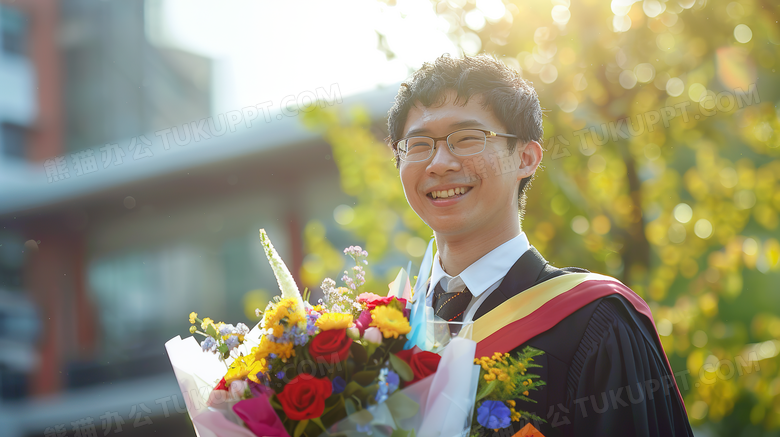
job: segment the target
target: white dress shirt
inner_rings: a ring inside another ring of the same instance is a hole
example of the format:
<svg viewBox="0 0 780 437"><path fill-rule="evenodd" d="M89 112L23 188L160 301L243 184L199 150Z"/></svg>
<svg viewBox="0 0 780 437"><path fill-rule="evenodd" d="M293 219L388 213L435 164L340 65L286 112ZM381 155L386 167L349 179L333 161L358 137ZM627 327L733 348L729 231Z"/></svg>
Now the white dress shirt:
<svg viewBox="0 0 780 437"><path fill-rule="evenodd" d="M470 265L458 275L453 277L446 273L442 268L438 252L436 253L432 268L431 279L426 296L426 302L428 306L432 306L433 298L433 291L437 283L441 282L442 288L447 292L457 292L467 287L474 297L465 310L463 322L470 322L479 307L499 285L510 269L523 254L529 249L530 245L525 233L521 231L517 236L497 247Z"/></svg>

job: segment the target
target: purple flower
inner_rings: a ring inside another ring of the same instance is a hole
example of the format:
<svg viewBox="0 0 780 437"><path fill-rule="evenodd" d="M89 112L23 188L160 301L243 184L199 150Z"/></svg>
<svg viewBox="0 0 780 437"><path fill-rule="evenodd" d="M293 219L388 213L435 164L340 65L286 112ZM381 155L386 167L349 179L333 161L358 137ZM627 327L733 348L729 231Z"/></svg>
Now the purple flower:
<svg viewBox="0 0 780 437"><path fill-rule="evenodd" d="M511 411L503 402L487 400L482 403L477 412L478 413L477 420L479 424L486 428L495 429L507 428L511 422Z"/></svg>
<svg viewBox="0 0 780 437"><path fill-rule="evenodd" d="M264 385L250 380L247 380L251 393L253 397L270 396L274 392ZM262 381L264 377L262 373L258 375Z"/></svg>
<svg viewBox="0 0 780 437"><path fill-rule="evenodd" d="M217 342L211 337L207 337L201 344L201 346L203 351L215 352L217 347Z"/></svg>
<svg viewBox="0 0 780 437"><path fill-rule="evenodd" d="M228 347L229 350L233 350L235 348L239 346L239 342L238 337L234 336L231 335L225 342Z"/></svg>

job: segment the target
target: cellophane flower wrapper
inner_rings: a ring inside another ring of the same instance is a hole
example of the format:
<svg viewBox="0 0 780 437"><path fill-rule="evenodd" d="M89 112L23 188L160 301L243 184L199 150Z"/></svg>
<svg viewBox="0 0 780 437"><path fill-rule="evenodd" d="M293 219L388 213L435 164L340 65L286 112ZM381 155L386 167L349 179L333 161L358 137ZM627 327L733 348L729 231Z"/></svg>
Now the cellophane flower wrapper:
<svg viewBox="0 0 780 437"><path fill-rule="evenodd" d="M384 403L369 407L370 422L365 412L357 412L334 425L328 430L330 434L338 433L348 436L368 436L368 425L372 436L389 436L398 430L413 431L415 436L436 437L468 436L475 402L480 367L474 364L476 342L463 338L455 338L444 348L439 366L435 373L417 382L395 392ZM323 432L320 437L329 435Z"/></svg>
<svg viewBox="0 0 780 437"><path fill-rule="evenodd" d="M225 374L226 367L215 354L204 352L194 336L183 338L177 336L165 343L166 349L189 414L198 437L257 437L257 435L248 429L232 409L241 400L231 398L229 392L214 389ZM246 337L257 342L261 336L257 325ZM248 353L248 347L242 345L243 353Z"/></svg>

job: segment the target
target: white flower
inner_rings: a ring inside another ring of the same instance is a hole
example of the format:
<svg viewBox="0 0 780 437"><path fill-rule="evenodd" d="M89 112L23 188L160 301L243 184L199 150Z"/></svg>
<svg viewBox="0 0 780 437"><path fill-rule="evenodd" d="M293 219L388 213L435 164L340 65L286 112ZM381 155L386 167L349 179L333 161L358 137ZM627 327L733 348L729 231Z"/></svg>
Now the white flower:
<svg viewBox="0 0 780 437"><path fill-rule="evenodd" d="M264 229L260 229L260 238L264 248L267 257L276 277L283 298L291 298L297 300L300 308L303 308L303 301L297 285L289 270L273 246Z"/></svg>

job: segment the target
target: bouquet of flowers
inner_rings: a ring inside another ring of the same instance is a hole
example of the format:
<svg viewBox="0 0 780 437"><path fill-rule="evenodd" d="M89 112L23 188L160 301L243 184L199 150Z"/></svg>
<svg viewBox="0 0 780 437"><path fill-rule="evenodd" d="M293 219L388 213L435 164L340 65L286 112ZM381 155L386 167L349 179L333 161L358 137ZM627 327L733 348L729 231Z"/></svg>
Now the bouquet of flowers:
<svg viewBox="0 0 780 437"><path fill-rule="evenodd" d="M323 435L384 435L388 436L437 435L468 435L473 425L496 429L505 427L506 417L496 403L541 385L524 371L531 366L533 352L526 352L516 359L503 356L474 361L475 342L462 338L450 339L448 328L437 329L424 298L414 300L408 276L403 268L385 296L362 291L368 253L355 245L344 250L356 264L341 277L346 286L339 287L328 277L322 283L323 298L313 305L306 289L303 295L263 230L259 234L281 291L263 311L256 310L263 320L251 330L243 324L230 325L190 313L190 333L205 337L199 346L192 336L183 340L178 336L165 344L197 433L201 436L313 437ZM510 420L528 416L508 406ZM480 402L480 415L473 415L476 400ZM430 248L423 265L430 262Z"/></svg>

